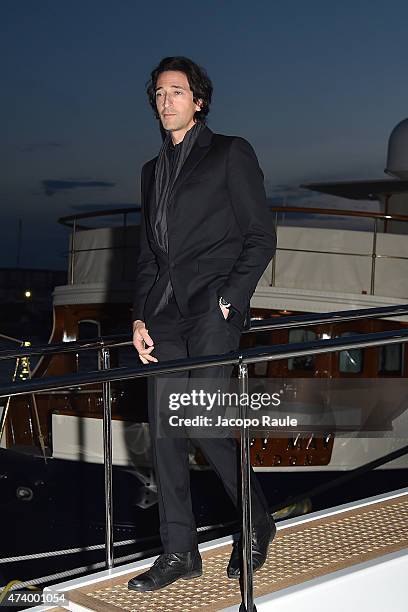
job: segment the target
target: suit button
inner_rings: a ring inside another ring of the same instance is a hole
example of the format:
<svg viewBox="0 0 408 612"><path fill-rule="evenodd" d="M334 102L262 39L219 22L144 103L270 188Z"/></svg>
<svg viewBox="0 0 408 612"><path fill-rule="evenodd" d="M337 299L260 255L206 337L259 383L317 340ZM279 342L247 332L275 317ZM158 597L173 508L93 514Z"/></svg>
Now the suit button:
<svg viewBox="0 0 408 612"><path fill-rule="evenodd" d="M173 263L170 263L170 268L173 268L171 269L175 268L175 263L171 262Z"/></svg>

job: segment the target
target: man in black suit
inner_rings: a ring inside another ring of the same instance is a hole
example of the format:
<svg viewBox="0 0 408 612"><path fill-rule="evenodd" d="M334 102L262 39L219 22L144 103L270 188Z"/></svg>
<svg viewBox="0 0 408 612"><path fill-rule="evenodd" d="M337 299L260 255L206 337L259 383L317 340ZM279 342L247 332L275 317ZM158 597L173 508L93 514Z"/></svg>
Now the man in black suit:
<svg viewBox="0 0 408 612"><path fill-rule="evenodd" d="M140 231L140 247L133 312L134 344L143 363L223 353L237 349L245 320L249 315L249 303L258 281L275 252L276 238L272 216L267 210L263 175L252 147L245 139L213 133L205 124L211 100L212 84L204 69L185 57L167 57L153 70L147 91L151 105L161 123L163 142L159 155L145 164L142 170L142 213ZM149 413L153 457L158 489L160 531L164 552L148 571L132 579L128 585L130 589L141 591L156 590L180 578L192 578L202 573L189 485L188 438L157 435L157 409L150 400ZM233 502L238 506L237 443L232 437L189 437L200 448L218 475ZM254 571L263 564L276 529L257 479L252 472L252 499L253 525L252 542ZM211 377L215 382L228 380L231 367L214 367L190 372L190 377ZM238 579L240 568L237 543L233 549L227 572L229 577Z"/></svg>

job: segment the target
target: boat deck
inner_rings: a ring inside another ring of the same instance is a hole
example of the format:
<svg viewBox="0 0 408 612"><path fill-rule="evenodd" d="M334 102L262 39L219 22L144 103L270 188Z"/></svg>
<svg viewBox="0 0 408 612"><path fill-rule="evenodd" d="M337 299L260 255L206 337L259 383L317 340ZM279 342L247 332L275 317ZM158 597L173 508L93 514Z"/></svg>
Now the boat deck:
<svg viewBox="0 0 408 612"><path fill-rule="evenodd" d="M316 604L316 595L323 585L325 593L331 584L342 585L341 606L344 610L344 599L351 594L347 586L354 584L357 572L360 598L364 598L365 605L352 606L353 610L377 610L391 609L395 612L406 608L406 594L398 608L398 588L406 590L405 581L398 580L399 570L407 575L408 563L408 488L398 491L280 522L265 565L254 576L254 594L258 610L291 611L291 599L295 609L300 603L298 597L301 592L302 611L312 610ZM201 545L204 572L201 577L188 581L180 580L166 588L151 593L139 593L127 590L127 580L152 564L152 558L52 587L52 591L65 592L70 610L108 612L120 610L132 612L183 612L237 610L240 602L239 582L226 578L226 568L231 550L231 537ZM314 587L315 595L308 608L305 588ZM381 598L386 594L396 600L381 608ZM331 611L337 610L335 597L331 598L330 603ZM367 605L367 597L373 597L374 601ZM395 585L391 587L389 580L395 580ZM381 578L376 577L379 570Z"/></svg>

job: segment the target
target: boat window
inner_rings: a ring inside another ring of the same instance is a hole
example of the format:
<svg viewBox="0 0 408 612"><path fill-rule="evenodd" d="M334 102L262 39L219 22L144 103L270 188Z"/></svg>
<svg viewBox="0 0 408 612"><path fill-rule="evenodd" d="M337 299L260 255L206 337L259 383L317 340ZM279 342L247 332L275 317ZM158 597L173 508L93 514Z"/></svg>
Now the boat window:
<svg viewBox="0 0 408 612"><path fill-rule="evenodd" d="M361 373L363 369L363 353L361 349L348 349L350 350L339 351L339 371L343 373ZM339 336L344 338L345 337L356 335L357 332L350 331L342 333Z"/></svg>
<svg viewBox="0 0 408 612"><path fill-rule="evenodd" d="M256 347L265 346L269 346L272 344L271 339L271 334L267 332L258 332L254 334L254 343ZM263 377L267 376L268 364L267 360L262 362L255 362L253 369L253 375L256 376Z"/></svg>
<svg viewBox="0 0 408 612"><path fill-rule="evenodd" d="M89 350L85 351L79 351L76 354L76 360L77 372L94 371L100 369L99 365L98 352L97 350ZM78 340L93 340L101 335L100 322L91 320L78 321Z"/></svg>
<svg viewBox="0 0 408 612"><path fill-rule="evenodd" d="M309 356L305 356L290 358L288 360L288 370L294 370L311 371L315 369L315 358L314 354ZM317 335L313 330L299 329L293 329L289 331L288 339L289 343L301 343L316 340Z"/></svg>
<svg viewBox="0 0 408 612"><path fill-rule="evenodd" d="M403 346L400 344L396 344L394 345L386 345L382 347L379 347L379 351L378 372L381 374L389 374L391 373L401 375L403 372Z"/></svg>

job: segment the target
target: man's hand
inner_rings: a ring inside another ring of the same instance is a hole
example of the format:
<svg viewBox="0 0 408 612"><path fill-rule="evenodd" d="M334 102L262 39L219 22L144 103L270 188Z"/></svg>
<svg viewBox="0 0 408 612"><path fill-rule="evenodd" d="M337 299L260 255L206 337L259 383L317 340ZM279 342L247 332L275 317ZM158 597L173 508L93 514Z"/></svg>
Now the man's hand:
<svg viewBox="0 0 408 612"><path fill-rule="evenodd" d="M225 319L227 319L229 315L229 308L220 305L220 308Z"/></svg>
<svg viewBox="0 0 408 612"><path fill-rule="evenodd" d="M143 364L146 364L150 362L158 362L158 359L150 354L154 349L154 344L152 339L149 335L144 322L145 321L137 320L133 324L133 344L137 351L138 351L139 357Z"/></svg>

